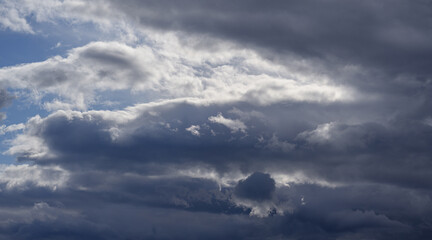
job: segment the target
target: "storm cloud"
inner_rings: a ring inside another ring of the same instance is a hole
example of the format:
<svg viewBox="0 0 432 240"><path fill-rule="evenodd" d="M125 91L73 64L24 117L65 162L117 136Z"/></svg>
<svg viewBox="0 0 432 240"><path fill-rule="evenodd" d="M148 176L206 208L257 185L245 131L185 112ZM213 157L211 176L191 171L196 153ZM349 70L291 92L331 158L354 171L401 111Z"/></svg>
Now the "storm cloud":
<svg viewBox="0 0 432 240"><path fill-rule="evenodd" d="M241 198L245 198L253 200L260 201L271 199L272 195L275 190L275 181L271 178L269 174L259 173L261 172L255 172L244 180L240 180L235 188L235 194Z"/></svg>

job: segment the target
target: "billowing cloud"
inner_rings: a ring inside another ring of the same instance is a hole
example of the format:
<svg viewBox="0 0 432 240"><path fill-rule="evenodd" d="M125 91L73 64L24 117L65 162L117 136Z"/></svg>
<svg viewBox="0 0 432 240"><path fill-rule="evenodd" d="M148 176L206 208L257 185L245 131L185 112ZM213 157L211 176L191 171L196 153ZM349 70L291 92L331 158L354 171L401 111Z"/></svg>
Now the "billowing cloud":
<svg viewBox="0 0 432 240"><path fill-rule="evenodd" d="M306 76L298 76L300 79L291 79L290 75L283 66L272 66L269 62L252 51L242 49L213 51L203 50L194 53L190 48L180 46L179 40L173 36L172 43L162 45L160 49L145 45L133 47L117 42L94 42L79 48L72 49L66 57L55 56L43 62L33 63L0 69L0 82L11 88L18 89L26 89L35 102L39 102L49 111L61 109L76 109L85 110L90 105L109 105L118 102L132 104L138 101L153 101L161 99L186 98L197 98L204 102L217 102L242 101L249 102L259 105L267 105L283 101L330 102L356 101L356 91L343 86L327 84L323 79L316 79ZM44 97L51 94L57 96L53 99ZM108 97L116 93L122 97ZM245 131L244 127L240 125L240 130ZM147 97L139 97L142 93Z"/></svg>

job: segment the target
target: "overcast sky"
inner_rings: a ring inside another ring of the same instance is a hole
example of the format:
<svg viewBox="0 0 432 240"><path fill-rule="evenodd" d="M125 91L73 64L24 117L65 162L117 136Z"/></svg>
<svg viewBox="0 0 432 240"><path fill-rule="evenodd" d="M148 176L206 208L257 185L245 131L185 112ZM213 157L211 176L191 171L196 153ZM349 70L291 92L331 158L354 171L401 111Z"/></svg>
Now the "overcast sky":
<svg viewBox="0 0 432 240"><path fill-rule="evenodd" d="M275 0L267 1L249 0L0 0L0 239L324 239L432 239L432 2L428 0L364 0Z"/></svg>

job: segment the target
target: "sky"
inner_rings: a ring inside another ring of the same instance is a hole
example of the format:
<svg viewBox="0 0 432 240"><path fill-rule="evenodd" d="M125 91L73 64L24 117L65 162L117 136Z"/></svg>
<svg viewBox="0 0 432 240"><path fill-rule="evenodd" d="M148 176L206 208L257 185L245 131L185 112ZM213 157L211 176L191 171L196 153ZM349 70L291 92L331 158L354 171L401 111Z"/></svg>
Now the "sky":
<svg viewBox="0 0 432 240"><path fill-rule="evenodd" d="M251 1L231 0L0 0L0 239L273 239L277 240L432 239L432 2L428 0L411 1L407 0L291 0Z"/></svg>

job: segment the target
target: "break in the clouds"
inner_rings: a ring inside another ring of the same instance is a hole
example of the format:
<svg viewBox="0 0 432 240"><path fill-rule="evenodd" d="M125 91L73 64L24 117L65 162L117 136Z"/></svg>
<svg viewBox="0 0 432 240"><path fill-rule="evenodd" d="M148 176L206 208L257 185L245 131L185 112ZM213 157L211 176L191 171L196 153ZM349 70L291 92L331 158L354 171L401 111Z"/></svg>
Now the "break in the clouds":
<svg viewBox="0 0 432 240"><path fill-rule="evenodd" d="M225 1L132 1L92 1L80 0L18 1L0 0L0 37L5 41L1 58L6 64L0 67L0 128L2 159L0 170L0 239L430 239L432 235L432 149L431 73L432 51L432 4L428 1ZM35 45L27 51L28 61L16 62L25 42Z"/></svg>

